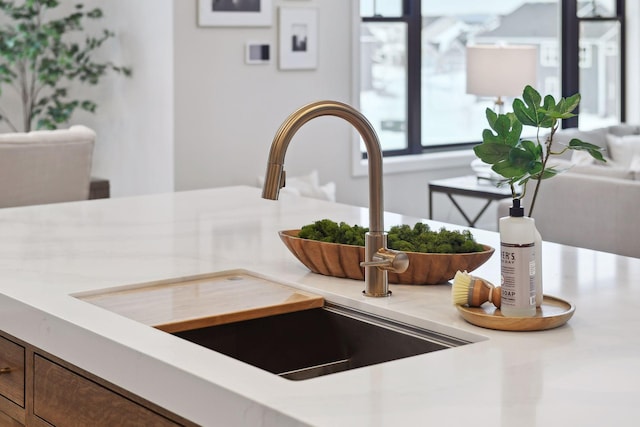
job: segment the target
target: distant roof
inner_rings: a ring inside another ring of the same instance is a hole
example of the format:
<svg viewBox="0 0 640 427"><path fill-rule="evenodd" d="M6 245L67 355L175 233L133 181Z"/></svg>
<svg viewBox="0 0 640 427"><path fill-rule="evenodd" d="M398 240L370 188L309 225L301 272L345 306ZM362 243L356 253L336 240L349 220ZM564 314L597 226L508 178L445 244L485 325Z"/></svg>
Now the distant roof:
<svg viewBox="0 0 640 427"><path fill-rule="evenodd" d="M426 15L422 17L423 27L427 26L431 24L436 21L448 16L454 16L457 21L461 21L467 24L473 24L478 25L485 24L494 20L496 16L495 14L458 14L454 15Z"/></svg>
<svg viewBox="0 0 640 427"><path fill-rule="evenodd" d="M477 34L476 38L503 38L507 39L516 38L557 38L559 26L558 20L560 11L558 3L538 2L526 3L516 9L511 13L502 17L499 24L495 29ZM614 23L602 22L604 23L593 23L585 26L582 36L589 38L598 38L605 34L611 27Z"/></svg>
<svg viewBox="0 0 640 427"><path fill-rule="evenodd" d="M493 30L481 33L476 36L481 37L506 37L510 38L515 37L532 38L530 37L543 38L555 38L558 34L558 5L554 3L526 3L507 15L503 16L498 27Z"/></svg>
<svg viewBox="0 0 640 427"><path fill-rule="evenodd" d="M464 23L454 17L442 17L431 21L428 25L423 28L423 36L428 40L435 40L439 38L441 34L449 31L453 28L457 26L464 25Z"/></svg>

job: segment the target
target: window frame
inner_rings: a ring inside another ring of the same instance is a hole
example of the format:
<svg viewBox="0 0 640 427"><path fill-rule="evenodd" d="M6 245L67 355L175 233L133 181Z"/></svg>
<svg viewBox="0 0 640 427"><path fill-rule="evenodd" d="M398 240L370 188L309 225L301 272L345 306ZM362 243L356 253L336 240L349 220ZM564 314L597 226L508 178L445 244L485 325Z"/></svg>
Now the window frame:
<svg viewBox="0 0 640 427"><path fill-rule="evenodd" d="M437 152L449 152L469 149L482 141L477 141L454 143L445 143L426 147L422 146L422 120L421 116L422 92L421 68L422 64L422 13L421 0L402 0L402 16L386 17L378 16L360 17L360 22L401 22L407 24L407 103L406 107L407 127L407 145L406 149L384 150L383 155L388 157L414 155ZM561 96L567 97L579 92L580 60L579 31L581 22L617 21L620 26L620 69L620 121L624 122L626 118L626 79L625 0L616 0L616 11L612 16L578 17L577 12L577 0L559 0L560 28L559 40L560 50L560 74ZM578 127L578 116L562 120L562 128ZM362 158L366 158L365 152Z"/></svg>
<svg viewBox="0 0 640 427"><path fill-rule="evenodd" d="M560 57L561 91L563 97L567 97L579 92L580 88L580 52L579 39L580 23L585 22L618 22L620 29L620 44L619 49L620 61L619 65L620 79L620 94L619 99L620 122L626 122L626 13L625 0L616 0L616 10L612 16L597 16L579 17L577 11L577 0L561 0L561 53ZM579 127L579 106L576 112L576 116L562 121L562 128Z"/></svg>

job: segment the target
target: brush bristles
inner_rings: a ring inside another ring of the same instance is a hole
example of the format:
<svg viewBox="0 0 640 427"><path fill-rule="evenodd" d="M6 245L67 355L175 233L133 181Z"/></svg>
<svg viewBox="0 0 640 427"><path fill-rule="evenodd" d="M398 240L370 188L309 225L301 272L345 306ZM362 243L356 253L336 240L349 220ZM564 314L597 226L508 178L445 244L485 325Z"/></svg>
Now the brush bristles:
<svg viewBox="0 0 640 427"><path fill-rule="evenodd" d="M479 307L483 304L488 301L499 307L501 302L500 293L492 284L480 278L469 275L466 271L462 272L458 271L455 276L452 287L452 298L454 305L467 305L471 307Z"/></svg>
<svg viewBox="0 0 640 427"><path fill-rule="evenodd" d="M464 272L458 271L455 276L452 286L452 300L454 305L465 305L469 304L470 296L470 288L472 280L472 276L470 276L465 270Z"/></svg>

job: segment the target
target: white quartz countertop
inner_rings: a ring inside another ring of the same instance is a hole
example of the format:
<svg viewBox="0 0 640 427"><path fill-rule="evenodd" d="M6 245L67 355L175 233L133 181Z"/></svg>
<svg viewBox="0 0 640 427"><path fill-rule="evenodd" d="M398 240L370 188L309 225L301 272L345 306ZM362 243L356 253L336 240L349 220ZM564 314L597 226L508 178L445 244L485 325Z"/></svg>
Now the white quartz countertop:
<svg viewBox="0 0 640 427"><path fill-rule="evenodd" d="M392 298L362 297L363 282L311 274L281 243L276 231L296 228L322 218L367 225L369 212L363 208L283 195L277 202L260 199L260 189L248 187L227 188L0 210L0 326L2 330L202 425L286 426L291 425L342 426L401 426L410 425L475 426L636 425L640 392L640 260L544 242L543 269L545 293L574 303L577 311L567 324L554 330L535 332L509 332L488 330L466 323L450 302L451 285L423 286L391 285ZM290 381L76 299L76 293L236 269L247 270L324 296L328 300L470 340L473 344L302 381ZM500 261L496 255L473 274L498 283ZM474 229L478 241L499 248L498 234ZM384 228L418 219L387 213ZM437 229L443 224L430 221Z"/></svg>

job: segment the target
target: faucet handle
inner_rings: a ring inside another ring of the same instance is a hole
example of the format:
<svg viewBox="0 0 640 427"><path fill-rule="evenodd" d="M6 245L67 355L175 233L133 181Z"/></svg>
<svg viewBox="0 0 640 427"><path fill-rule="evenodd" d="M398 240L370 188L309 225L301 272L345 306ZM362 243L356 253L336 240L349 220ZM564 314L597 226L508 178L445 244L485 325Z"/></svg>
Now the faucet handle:
<svg viewBox="0 0 640 427"><path fill-rule="evenodd" d="M400 273L406 271L409 265L409 260L408 256L405 252L389 249L384 247L379 249L373 257L373 261L363 262L359 263L361 267L374 266L384 270L393 271L391 272Z"/></svg>

